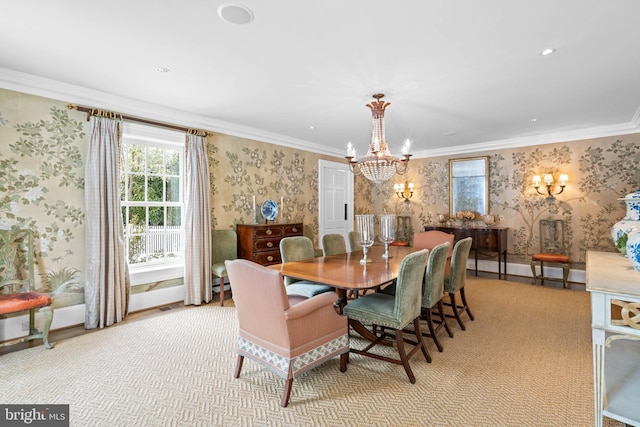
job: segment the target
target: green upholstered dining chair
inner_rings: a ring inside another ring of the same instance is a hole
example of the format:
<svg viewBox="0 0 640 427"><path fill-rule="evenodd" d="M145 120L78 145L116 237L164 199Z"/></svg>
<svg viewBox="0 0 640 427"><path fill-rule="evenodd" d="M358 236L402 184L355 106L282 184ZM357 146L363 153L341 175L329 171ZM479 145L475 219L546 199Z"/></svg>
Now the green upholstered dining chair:
<svg viewBox="0 0 640 427"><path fill-rule="evenodd" d="M303 236L304 236L310 239L314 245L314 256L317 257L323 256L323 251L321 248L315 247L315 240L314 233L312 227L308 224L303 224Z"/></svg>
<svg viewBox="0 0 640 427"><path fill-rule="evenodd" d="M233 230L212 230L211 234L212 262L211 268L213 276L219 279L218 284L213 285L213 291L219 293L220 305L224 305L225 292L231 290L231 286L224 283L227 273L225 261L237 259L237 233Z"/></svg>
<svg viewBox="0 0 640 427"><path fill-rule="evenodd" d="M445 292L450 296L450 303L444 303L444 305L451 307L452 313L449 317L454 317L462 330L466 329L461 317L462 313L466 312L471 320L475 320L467 302L465 293L466 275L467 263L469 254L472 244L472 238L468 237L458 241L454 247L451 262L451 267L450 274L445 279ZM456 302L456 293L460 293L461 305Z"/></svg>
<svg viewBox="0 0 640 427"><path fill-rule="evenodd" d="M239 259L226 262L229 278L234 291L234 300L238 317L239 333L236 350L238 356L234 379L239 377L245 357L258 363L285 379L285 385L281 403L282 408L288 405L293 379L335 356L340 355L340 371L345 372L347 368L349 345L347 318L338 314L334 308L337 297L335 293L324 293L301 301L287 294L280 272L272 270L251 261Z"/></svg>
<svg viewBox="0 0 640 427"><path fill-rule="evenodd" d="M282 263L300 261L314 258L313 242L309 238L302 236L294 236L292 237L286 237L281 240L279 245L281 256ZM285 277L284 282L286 286L287 295L296 295L301 297L310 298L321 293L334 291L333 287L309 281L296 279L291 277Z"/></svg>
<svg viewBox="0 0 640 427"><path fill-rule="evenodd" d="M431 363L431 357L424 341L420 328L421 298L423 278L428 254L428 250L424 249L407 255L402 261L399 270L395 290L395 295L379 292L364 295L345 306L343 312L350 320L372 325L377 334L377 339L362 349L351 349L352 353L363 355L403 366L410 382L415 384L415 377L408 362L418 351L422 351L427 362ZM370 351L377 345L385 342L387 337L395 336L399 359L394 358ZM416 343L408 354L405 349L405 340L403 334L403 329L413 322ZM395 334L390 334L386 329L393 329Z"/></svg>
<svg viewBox="0 0 640 427"><path fill-rule="evenodd" d="M338 233L333 233L329 234L325 234L322 238L322 248L324 256L342 254L347 252L345 239L343 235Z"/></svg>
<svg viewBox="0 0 640 427"><path fill-rule="evenodd" d="M364 248L358 243L357 232L355 231L350 231L348 234L349 246L350 252L353 252L360 251Z"/></svg>
<svg viewBox="0 0 640 427"><path fill-rule="evenodd" d="M426 321L429 329L428 333L424 332L423 335L431 338L440 352L443 352L443 347L437 335L440 329L444 328L450 337L454 336L447 323L443 305L445 273L449 253L451 245L448 241L434 247L430 252L424 277L422 299L422 312L421 318ZM433 310L437 307L438 320L433 319Z"/></svg>
<svg viewBox="0 0 640 427"><path fill-rule="evenodd" d="M449 241L435 246L430 250L422 287L421 317L427 324L429 331L421 333L424 337L431 337L439 351L442 352L443 348L437 336L440 329L444 328L450 337L454 336L447 323L443 305L444 291L445 268L450 246ZM394 294L396 285L393 284L380 291L389 294ZM437 307L436 315L440 318L436 320L433 319L433 310Z"/></svg>
<svg viewBox="0 0 640 427"><path fill-rule="evenodd" d="M18 342L42 338L45 348L50 349L53 348L48 339L50 327L53 319L52 298L49 293L35 291L34 261L34 236L32 231L27 229L19 230L0 230L0 316L27 311L29 311L29 327L28 336L20 338ZM35 327L35 312L38 308L43 317L42 327L41 331ZM15 340L1 344L1 346L15 344Z"/></svg>

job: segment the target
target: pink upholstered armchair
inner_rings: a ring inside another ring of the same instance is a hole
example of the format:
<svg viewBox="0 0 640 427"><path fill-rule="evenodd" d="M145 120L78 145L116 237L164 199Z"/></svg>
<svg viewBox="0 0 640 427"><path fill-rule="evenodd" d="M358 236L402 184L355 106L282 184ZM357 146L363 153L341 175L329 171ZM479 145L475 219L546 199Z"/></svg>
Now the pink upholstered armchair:
<svg viewBox="0 0 640 427"><path fill-rule="evenodd" d="M225 262L236 305L239 324L239 335L237 345L237 364L234 377L239 378L245 356L278 374L286 380L281 403L281 407L286 407L290 396L293 379L301 374L335 356L340 354L340 372L346 372L349 343L347 317L338 315L333 306L337 298L334 292L324 293L308 298L287 295L282 275L277 271L271 270L247 260L240 259Z"/></svg>
<svg viewBox="0 0 640 427"><path fill-rule="evenodd" d="M427 249L430 251L442 243L449 242L450 247L448 254L449 259L452 256L454 243L454 235L437 230L432 230L424 232L419 232L414 234L414 243L413 245L416 250L423 249Z"/></svg>
<svg viewBox="0 0 640 427"><path fill-rule="evenodd" d="M452 234L437 230L430 230L425 232L419 232L414 234L414 241L413 245L416 250L423 249L427 249L431 251L437 246L448 241L450 245L445 266L445 276L450 275L451 263L451 259L453 252L454 242L455 236Z"/></svg>

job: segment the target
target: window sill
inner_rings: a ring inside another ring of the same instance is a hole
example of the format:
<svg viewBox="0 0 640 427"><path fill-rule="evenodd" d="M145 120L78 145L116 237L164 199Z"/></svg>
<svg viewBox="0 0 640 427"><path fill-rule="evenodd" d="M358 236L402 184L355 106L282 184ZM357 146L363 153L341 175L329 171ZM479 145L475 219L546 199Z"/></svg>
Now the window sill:
<svg viewBox="0 0 640 427"><path fill-rule="evenodd" d="M139 267L130 267L130 274L131 286L141 285L155 282L159 282L184 277L184 264L164 264L162 265Z"/></svg>

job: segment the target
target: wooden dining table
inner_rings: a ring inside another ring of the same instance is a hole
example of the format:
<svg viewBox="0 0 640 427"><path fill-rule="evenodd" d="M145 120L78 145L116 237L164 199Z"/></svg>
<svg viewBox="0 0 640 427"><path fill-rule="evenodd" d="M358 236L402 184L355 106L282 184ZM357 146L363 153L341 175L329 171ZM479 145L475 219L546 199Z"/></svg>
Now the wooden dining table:
<svg viewBox="0 0 640 427"><path fill-rule="evenodd" d="M321 283L334 287L338 296L336 307L337 311L342 315L342 308L348 303L347 296L348 291L354 291L356 294L379 287L392 281L398 277L400 265L404 257L416 249L405 246L389 246L389 252L390 258L386 259L382 258L384 251L384 245L375 245L369 248L367 256L372 261L364 265L360 263L363 257L363 251L357 251L349 253L319 257L305 260L272 265L267 268L279 271L285 276ZM365 327L358 322L349 322L357 332L366 338L373 340L376 338Z"/></svg>

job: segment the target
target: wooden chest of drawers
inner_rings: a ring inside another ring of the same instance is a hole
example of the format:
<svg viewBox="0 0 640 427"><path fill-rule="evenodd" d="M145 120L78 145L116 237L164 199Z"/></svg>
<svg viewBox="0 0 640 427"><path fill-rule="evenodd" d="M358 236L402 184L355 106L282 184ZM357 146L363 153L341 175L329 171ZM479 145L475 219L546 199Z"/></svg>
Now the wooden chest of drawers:
<svg viewBox="0 0 640 427"><path fill-rule="evenodd" d="M238 246L238 254L239 258L250 260L262 265L281 264L281 257L279 247L279 243L284 237L299 236L303 235L303 223L292 223L288 224L237 224Z"/></svg>

